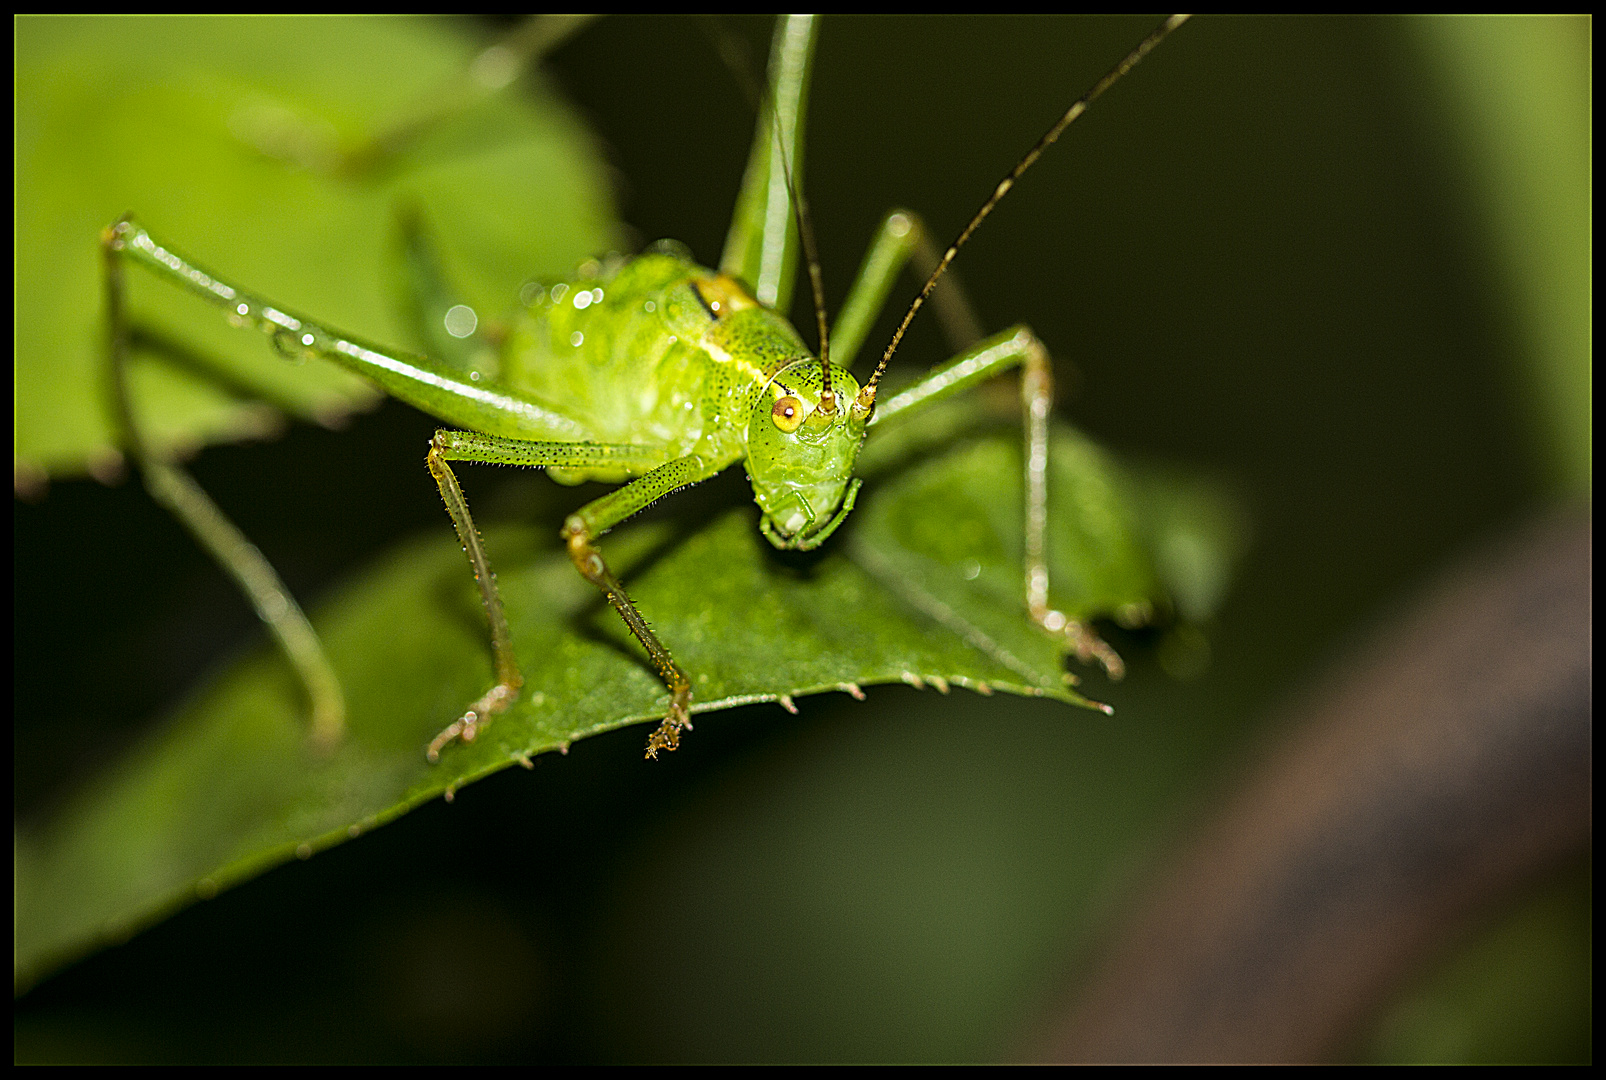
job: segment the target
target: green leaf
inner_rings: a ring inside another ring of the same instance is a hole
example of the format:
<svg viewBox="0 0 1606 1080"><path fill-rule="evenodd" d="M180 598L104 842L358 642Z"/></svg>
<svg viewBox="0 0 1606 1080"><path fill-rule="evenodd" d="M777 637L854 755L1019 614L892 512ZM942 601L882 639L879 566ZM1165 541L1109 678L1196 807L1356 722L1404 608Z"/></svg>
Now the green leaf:
<svg viewBox="0 0 1606 1080"><path fill-rule="evenodd" d="M113 454L102 391L98 231L126 210L228 276L366 337L417 346L388 299L398 210L421 206L465 300L495 315L527 276L560 274L614 241L598 156L580 126L539 87L491 97L429 132L380 169L339 176L325 162L417 112L465 69L475 45L409 22L334 20L25 20L17 25L17 479L90 470ZM471 746L450 746L438 767L424 762L423 746L490 683L489 651L477 594L449 528L394 550L322 607L315 620L348 694L350 738L328 757L308 747L302 694L281 657L265 648L222 675L45 827L15 838L15 978L20 989L65 962L275 865L352 837L484 775L599 731L661 718L667 695L639 648L555 543L556 521L532 531L492 531L489 540L528 688ZM750 506L695 524L658 522L619 530L603 549L694 681L694 712L891 681L1085 701L1068 684L1060 644L1028 623L1021 603L1019 430L977 437L975 415L959 402L920 430L951 437L941 452L874 478L840 539L814 558L782 558L761 541ZM1228 505L1197 483L1142 479L1067 428L1054 442L1053 603L1074 616L1138 624L1171 610L1196 621L1212 611L1240 541ZM293 367L171 287L130 275L141 338L134 379L137 406L168 452L269 431L263 400L292 415L331 422L374 399L366 384L315 364Z"/></svg>
<svg viewBox="0 0 1606 1080"><path fill-rule="evenodd" d="M341 748L322 758L306 740L305 704L284 660L265 648L220 678L40 834L17 838L15 980L23 988L58 965L288 859L347 840L487 774L601 731L661 718L668 702L663 684L596 590L575 573L551 523L543 530L493 531L487 536L527 688L470 746L453 745L430 767L422 749L492 681L484 617L462 553L449 529L396 549L322 608L314 619L347 690L350 732ZM1084 701L1068 687L1062 645L1028 622L1021 597L1020 432L1008 429L963 441L868 488L841 541L807 560L778 555L761 539L751 505L728 511L707 524L652 523L621 529L602 544L611 563L694 682L694 713L888 681ZM1055 603L1078 617L1118 615L1128 622L1171 605L1154 552L1185 532L1218 577L1241 544L1231 508L1195 484L1137 484L1080 434L1061 426L1053 444L1051 560ZM1151 504L1209 506L1209 514L1138 514L1145 497Z"/></svg>
<svg viewBox="0 0 1606 1080"><path fill-rule="evenodd" d="M1409 21L1406 28L1434 79L1427 104L1453 141L1483 237L1523 345L1522 406L1532 426L1552 491L1568 497L1589 497L1592 483L1592 196L1592 52L1588 20L1532 17L1503 19L1429 19Z"/></svg>
<svg viewBox="0 0 1606 1080"><path fill-rule="evenodd" d="M508 309L528 276L558 274L618 243L604 166L591 139L574 115L534 78L474 100L371 168L340 172L340 157L429 108L462 79L479 45L440 22L360 19L23 19L16 24L16 194L15 477L20 490L39 485L47 476L105 472L117 461L105 400L99 231L127 211L219 271L357 334L401 345L416 345L392 302L397 212L419 207L441 240L447 265L468 303L493 317ZM280 412L329 424L377 399L371 386L327 364L290 365L173 287L131 275L137 342L133 395L159 450L186 453L204 444L270 434Z"/></svg>

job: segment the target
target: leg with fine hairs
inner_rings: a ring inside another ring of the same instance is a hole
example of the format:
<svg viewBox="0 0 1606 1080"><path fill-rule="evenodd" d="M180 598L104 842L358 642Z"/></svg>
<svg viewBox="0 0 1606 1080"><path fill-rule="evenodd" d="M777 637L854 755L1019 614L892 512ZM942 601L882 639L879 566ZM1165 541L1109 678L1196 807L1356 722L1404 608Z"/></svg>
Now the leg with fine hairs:
<svg viewBox="0 0 1606 1080"><path fill-rule="evenodd" d="M599 588L646 651L671 695L667 716L647 744L647 756L677 748L680 731L690 729L691 682L626 594L594 543L604 533L671 492L711 477L724 466L690 455L665 462L663 446L530 442L470 432L441 430L432 439L428 462L477 578L491 628L496 684L431 742L427 756L434 762L446 745L455 740L471 742L492 714L506 709L522 686L500 597L482 542L448 461L453 460L541 467L620 469L645 475L586 505L566 520L562 533L577 571Z"/></svg>
<svg viewBox="0 0 1606 1080"><path fill-rule="evenodd" d="M514 701L523 683L512 648L511 634L487 553L449 460L536 467L591 468L603 466L655 474L663 470L651 468L664 458L661 446L525 441L465 431L439 430L432 439L426 460L473 569L490 625L495 684L431 741L425 755L432 762L438 761L441 750L455 740L471 743L493 715L506 709ZM661 497L661 491L596 531L600 532ZM640 480L588 506L581 514L638 485ZM607 593L609 587L586 572L578 558L575 565ZM684 713L691 685L686 681L681 704ZM624 601L644 629L639 613ZM636 627L626 615L626 622L635 633ZM609 574L606 579L617 589L617 584ZM571 555L575 545L570 537ZM599 554L594 561L602 566Z"/></svg>
<svg viewBox="0 0 1606 1080"><path fill-rule="evenodd" d="M648 740L645 756L656 759L660 751L677 749L681 731L691 729L689 714L691 683L618 582L595 545L596 537L670 493L715 475L722 466L709 463L693 454L668 462L615 491L586 505L566 520L563 531L572 561L581 574L599 588L644 648L670 692L670 705L665 719Z"/></svg>

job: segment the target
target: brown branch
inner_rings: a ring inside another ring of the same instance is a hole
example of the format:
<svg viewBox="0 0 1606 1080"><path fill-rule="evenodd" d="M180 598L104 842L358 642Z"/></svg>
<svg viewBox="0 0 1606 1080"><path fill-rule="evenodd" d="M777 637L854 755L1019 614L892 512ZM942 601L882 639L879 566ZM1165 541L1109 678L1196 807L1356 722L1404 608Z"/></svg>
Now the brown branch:
<svg viewBox="0 0 1606 1080"><path fill-rule="evenodd" d="M1533 525L1515 541L1463 563L1345 666L1300 713L1292 738L1257 769L1141 908L1033 1055L1050 1061L1311 1061L1339 1053L1427 956L1450 941L1470 918L1587 848L1591 839L1592 527L1586 511Z"/></svg>

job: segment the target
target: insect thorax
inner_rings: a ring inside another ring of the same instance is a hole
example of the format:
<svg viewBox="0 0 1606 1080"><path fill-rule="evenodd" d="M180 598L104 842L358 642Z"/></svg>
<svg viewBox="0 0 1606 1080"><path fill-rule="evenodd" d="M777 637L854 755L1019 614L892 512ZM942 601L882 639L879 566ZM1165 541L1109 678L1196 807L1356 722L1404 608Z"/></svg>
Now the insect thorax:
<svg viewBox="0 0 1606 1080"><path fill-rule="evenodd" d="M545 286L519 317L504 347L499 380L579 419L598 443L664 443L666 460L693 452L724 465L745 456L745 429L752 406L775 371L809 352L788 322L756 302L732 280L677 256L649 253L627 261L609 273Z"/></svg>

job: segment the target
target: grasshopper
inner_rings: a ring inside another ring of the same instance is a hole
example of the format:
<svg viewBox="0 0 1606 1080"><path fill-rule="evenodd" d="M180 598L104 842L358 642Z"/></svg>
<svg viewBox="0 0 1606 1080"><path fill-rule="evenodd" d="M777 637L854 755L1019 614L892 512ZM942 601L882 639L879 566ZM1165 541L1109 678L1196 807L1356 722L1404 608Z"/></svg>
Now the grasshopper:
<svg viewBox="0 0 1606 1080"><path fill-rule="evenodd" d="M137 265L223 309L232 323L264 332L287 357L319 356L361 374L385 392L454 426L436 431L425 458L474 572L490 627L495 683L431 741L425 754L434 762L452 741L468 742L524 688L489 557L451 464L464 461L544 468L557 482L629 481L566 518L561 532L576 570L599 589L646 651L671 695L666 716L647 741L647 757L675 749L690 724L691 682L609 568L597 542L602 535L655 502L741 462L752 484L763 535L776 549L810 550L826 542L852 510L859 486L853 470L866 436L917 419L927 408L1019 367L1025 443L1025 598L1028 617L1081 658L1119 676L1122 661L1089 627L1049 607L1046 557L1048 429L1054 386L1048 351L1029 328L1020 325L982 339L901 392L882 399L880 382L907 329L971 234L1062 131L1184 19L1167 19L1065 113L1010 171L931 270L868 379L860 382L848 369L897 277L925 242L921 223L904 210L886 214L834 328L828 328L806 207L791 171L802 147L801 118L816 29L811 18L784 19L776 29L767 99L719 269L702 268L679 245L660 243L633 259L590 265L574 278L527 291L525 308L499 343L484 340L433 280L417 282L416 301L448 333L434 335L428 358L385 348L290 310L208 271L126 216L102 232L112 383L122 440L156 500L171 510L242 588L295 667L311 700L313 735L327 744L342 734L342 691L307 620L271 567L183 469L151 452L129 401L124 267ZM800 240L805 248L819 331L818 356L784 317ZM432 265L422 232L413 231L421 265Z"/></svg>

